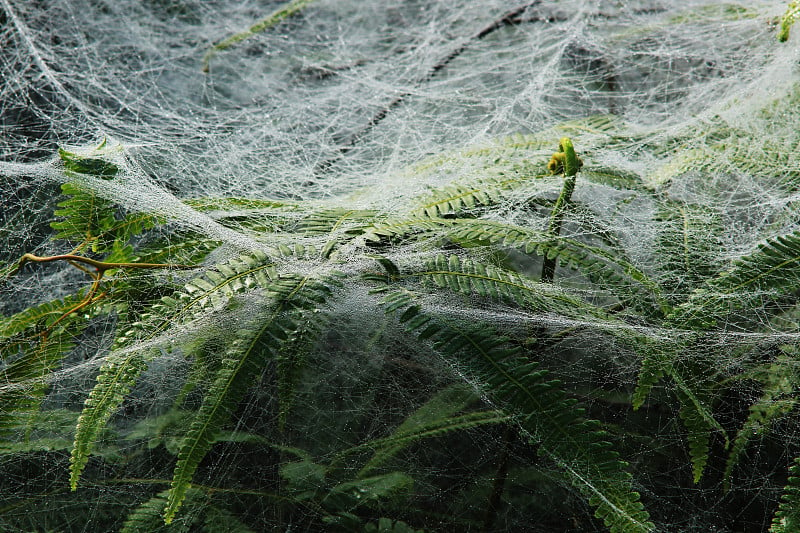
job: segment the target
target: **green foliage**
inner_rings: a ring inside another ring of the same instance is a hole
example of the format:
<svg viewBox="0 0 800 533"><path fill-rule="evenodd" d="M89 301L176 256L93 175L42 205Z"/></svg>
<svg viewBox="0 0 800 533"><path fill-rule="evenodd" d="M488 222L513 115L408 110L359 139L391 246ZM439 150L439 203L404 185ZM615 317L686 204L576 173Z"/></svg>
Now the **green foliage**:
<svg viewBox="0 0 800 533"><path fill-rule="evenodd" d="M657 219L660 223L656 249L663 274L660 279L660 284L671 297L673 306L681 303L678 299L687 295L717 273L721 259L718 255L721 249L720 236L723 232L721 216L710 207L673 202L663 202Z"/></svg>
<svg viewBox="0 0 800 533"><path fill-rule="evenodd" d="M788 41L790 29L800 16L800 3L791 0L788 5L786 11L780 21L780 28L777 37L778 41L783 42Z"/></svg>
<svg viewBox="0 0 800 533"><path fill-rule="evenodd" d="M789 468L789 474L788 483L785 488L779 507L775 514L770 531L773 533L789 533L796 530L800 527L800 458L795 458L793 463Z"/></svg>
<svg viewBox="0 0 800 533"><path fill-rule="evenodd" d="M509 137L486 146L434 157L407 171L416 176L452 175L454 179L390 209L367 208L344 200L308 203L246 198L187 199L185 204L253 243L237 249L149 213L127 213L100 194L123 169L104 149L84 156L61 151L67 181L52 223L55 244L72 246L69 254L26 260L2 270L7 284L15 273L49 267L25 262L64 262L91 276L91 285L0 319L0 434L11 437L0 456L62 453L58 471L69 469L70 497L120 482L143 487L116 527L124 531L247 531L300 525L308 530L403 532L514 527L533 516L559 516L583 498L593 509L582 525L617 532L652 531L664 523L656 472L668 461L671 485L690 493L698 483L715 484L706 471L725 464L718 491L733 494L749 449L777 423L789 424L797 402L796 348L791 337L776 351L749 341L726 347L729 332L796 330L800 233L790 228L741 255L726 249L724 212L674 198L659 185L686 171L686 151L658 167L658 181L618 168L592 165L592 148L628 142L617 120L596 116L535 135ZM88 374L68 378L92 383L82 398L66 402L50 385L62 362L91 350ZM613 217L624 217L630 202L648 205L647 234L653 248L635 253ZM798 504L795 465L773 524L774 531L791 531ZM146 398L154 374L171 383L156 403ZM612 199L612 214L587 200L597 193ZM466 478L454 488L442 488L451 469ZM491 523L515 506L523 511L501 525ZM700 151L692 159L703 172L712 153ZM102 342L86 345L95 328L102 331ZM531 479L541 494L518 488ZM27 508L39 495L12 504ZM546 163L557 137L560 150ZM192 266L199 271L189 276L177 271ZM75 434L68 457L68 426Z"/></svg>
<svg viewBox="0 0 800 533"><path fill-rule="evenodd" d="M57 231L53 238L79 243L79 249L89 245L92 252L103 254L125 246L132 238L153 227L158 219L151 215L137 213L120 217L116 206L109 201L98 197L96 193L72 182L62 184L62 193L69 197L58 204L60 209L56 210L54 215L62 220L51 223L51 227ZM125 260L115 256L116 261Z"/></svg>
<svg viewBox="0 0 800 533"><path fill-rule="evenodd" d="M748 408L749 414L736 435L727 460L724 476L726 490L730 489L734 470L741 460L747 447L754 439L766 436L771 431L772 425L790 414L796 407L798 400L796 393L800 388L800 375L797 368L796 349L786 345L776 360L741 376L742 379L754 379L762 386L761 396Z"/></svg>
<svg viewBox="0 0 800 533"><path fill-rule="evenodd" d="M214 442L214 438L228 420L254 378L275 355L287 340L304 327L302 322L304 312L313 312L315 306L324 304L331 290L319 281L299 276L282 276L265 287L272 299L269 314L257 317L250 329L239 330L223 357L220 369L212 379L212 383L181 445L170 491L164 513L166 524L172 521L188 490L195 470Z"/></svg>
<svg viewBox="0 0 800 533"><path fill-rule="evenodd" d="M119 166L108 160L102 157L95 157L88 155L83 155L75 153L59 148L58 154L67 172L72 173L84 174L97 177L108 180L113 179L119 171ZM106 145L105 139L99 146L95 148L94 152L100 152Z"/></svg>
<svg viewBox="0 0 800 533"><path fill-rule="evenodd" d="M451 359L461 361L466 370L480 377L480 382L485 384L486 392L514 419L531 443L539 447L538 453L552 460L597 509L596 513L612 531L651 531L654 527L636 492L630 488L630 475L625 470L626 465L611 448L607 433L601 430L597 422L584 419L582 410L561 390L559 382L549 378L547 371L538 368L538 364L523 357L520 351L490 330L474 331L440 321L423 311L412 294L406 291L395 291L385 297L386 311L394 313L410 332L432 343L435 349Z"/></svg>

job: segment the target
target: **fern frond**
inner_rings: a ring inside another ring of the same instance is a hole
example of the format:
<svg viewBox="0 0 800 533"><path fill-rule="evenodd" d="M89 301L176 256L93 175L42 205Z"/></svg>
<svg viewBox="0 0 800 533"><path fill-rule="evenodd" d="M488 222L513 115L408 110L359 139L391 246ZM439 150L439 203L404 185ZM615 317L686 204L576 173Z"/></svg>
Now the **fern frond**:
<svg viewBox="0 0 800 533"><path fill-rule="evenodd" d="M359 477L367 475L384 464L407 447L424 439L435 438L450 433L485 425L503 424L512 420L509 416L499 411L479 411L458 416L451 416L427 422L418 421L415 426L407 427L406 422L388 437L376 439L342 452L342 455L353 453L367 449L375 450L374 456L365 464L359 472Z"/></svg>
<svg viewBox="0 0 800 533"><path fill-rule="evenodd" d="M611 136L620 132L622 123L616 115L595 115L589 117L563 122L551 128L532 134L515 134L495 139L488 143L480 144L430 157L409 168L408 174L417 177L435 174L456 174L462 177L497 175L503 173L516 172L530 176L543 176L547 174L546 163L552 153L553 141L567 135L580 138L581 146L587 148L595 146L599 143L607 144ZM532 163L532 161L541 156L541 163Z"/></svg>
<svg viewBox="0 0 800 533"><path fill-rule="evenodd" d="M647 188L642 179L639 175L633 172L611 167L592 167L584 166L581 170L581 179L602 185L608 186L618 190L632 190L650 193L651 191Z"/></svg>
<svg viewBox="0 0 800 533"><path fill-rule="evenodd" d="M559 382L549 379L548 373L495 333L487 329L466 328L446 322L423 310L409 291L397 290L387 295L384 301L387 312L397 315L408 331L423 339L430 339L435 349L447 358L479 377L481 382L486 384L484 392L505 412L514 417L524 434L539 446L539 453L550 458L561 468L567 479L585 495L612 532L652 531L654 527L636 492L631 489L630 475L624 470L627 466L611 448L607 433L600 430L597 422L583 418L583 411L562 390Z"/></svg>
<svg viewBox="0 0 800 533"><path fill-rule="evenodd" d="M780 504L774 516L770 530L771 533L793 533L800 530L800 457L794 459L793 463L789 468L789 475L788 482L784 489Z"/></svg>
<svg viewBox="0 0 800 533"><path fill-rule="evenodd" d="M271 305L268 313L252 323L255 329L241 330L228 348L214 379L181 445L170 491L164 511L164 519L166 523L172 522L189 488L195 470L214 442L214 437L228 420L252 381L277 354L285 342L305 327L309 327L301 313L311 311L326 301L331 292L328 285L312 278L290 275L276 279L266 287L270 294Z"/></svg>
<svg viewBox="0 0 800 533"><path fill-rule="evenodd" d="M502 173L496 178L485 178L478 180L471 184L453 183L431 191L417 200L418 207L413 210L411 217L424 216L432 218L437 218L457 216L465 211L480 207L489 206L499 202L510 190L523 185L535 177L533 173L523 172ZM543 168L539 176L547 174Z"/></svg>
<svg viewBox="0 0 800 533"><path fill-rule="evenodd" d="M703 412L706 406L700 405L691 399L679 389L677 394L681 404L679 415L687 431L687 438L692 469L693 480L695 484L700 481L709 457L711 428L708 422L709 415Z"/></svg>
<svg viewBox="0 0 800 533"><path fill-rule="evenodd" d="M312 213L298 222L296 230L306 235L315 236L328 235L328 241L320 253L323 258L328 258L336 247L340 246L349 240L363 233L364 229L371 226L379 217L377 211L339 208L317 211Z"/></svg>
<svg viewBox="0 0 800 533"><path fill-rule="evenodd" d="M728 294L732 294L744 291L777 291L783 294L796 290L797 284L800 280L800 273L797 267L800 262L800 230L788 234L768 239L759 245L753 253L740 258L734 262L733 268L726 272L713 282L713 286L718 288Z"/></svg>
<svg viewBox="0 0 800 533"><path fill-rule="evenodd" d="M200 264L209 253L220 246L222 242L211 240L201 234L182 233L173 235L166 239L152 243L137 250L139 261L147 263L168 264L166 263L193 265Z"/></svg>
<svg viewBox="0 0 800 533"><path fill-rule="evenodd" d="M320 258L321 252L315 245L306 245L299 242L296 242L290 245L282 243L278 243L273 249L275 255L281 257L289 257L308 260L315 260Z"/></svg>
<svg viewBox="0 0 800 533"><path fill-rule="evenodd" d="M222 225L242 232L257 236L261 236L278 233L294 225L304 209L300 204L287 203L279 201L232 197L230 198L201 198L184 200L184 203L197 210L202 212Z"/></svg>
<svg viewBox="0 0 800 533"><path fill-rule="evenodd" d="M365 229L363 234L367 242L377 244L389 240L399 240L413 234L421 234L430 233L436 236L445 228L453 226L453 219L433 218L424 216L416 216L403 219L374 223Z"/></svg>
<svg viewBox="0 0 800 533"><path fill-rule="evenodd" d="M0 435L8 419L36 411L44 397L49 376L59 363L75 346L76 339L87 326L89 318L95 314L71 313L84 298L80 290L77 294L31 307L10 317L0 320Z"/></svg>
<svg viewBox="0 0 800 533"><path fill-rule="evenodd" d="M457 184L451 185L439 188L420 201L418 212L432 218L440 218L444 216L455 216L467 209L471 209L477 206L487 206L497 202L501 199L499 189L488 187L473 187Z"/></svg>
<svg viewBox="0 0 800 533"><path fill-rule="evenodd" d="M469 296L476 295L499 301L516 304L525 308L550 312L572 317L612 320L602 309L572 297L550 284L534 283L515 273L503 270L495 266L461 258L455 255L447 257L439 253L432 259L426 262L422 270L414 274L425 279L429 279L438 286Z"/></svg>
<svg viewBox="0 0 800 533"><path fill-rule="evenodd" d="M797 371L796 354L783 353L773 362L750 373L746 373L743 377L756 379L762 384L763 390L760 398L749 407L749 415L737 433L731 448L726 465L723 480L725 490L729 491L733 472L737 465L748 444L755 438L767 434L775 421L788 415L798 405L798 399L795 392L800 386L800 376Z"/></svg>
<svg viewBox="0 0 800 533"><path fill-rule="evenodd" d="M374 450L374 456L360 469L359 478L364 476L419 439L439 436L449 432L484 424L499 423L506 419L504 414L494 411L482 411L459 416L454 415L478 398L473 389L463 384L456 384L440 391L412 413L387 437L372 440L339 453L339 457L366 450Z"/></svg>
<svg viewBox="0 0 800 533"><path fill-rule="evenodd" d="M7 413L0 411L2 418L2 432L6 433L0 439L0 454L28 454L38 452L68 451L72 446L71 432L77 419L77 413L64 409L49 409L45 410L32 410L16 413Z"/></svg>
<svg viewBox="0 0 800 533"><path fill-rule="evenodd" d="M800 281L800 229L788 234L769 239L759 244L755 251L736 260L731 268L708 282L706 286L697 289L686 303L675 308L675 312L669 317L672 324L685 325L698 329L707 329L732 310L744 308L757 301L753 308L762 308L764 299L771 300L796 291Z"/></svg>
<svg viewBox="0 0 800 533"><path fill-rule="evenodd" d="M176 532L182 533L191 531L196 520L196 516L191 519L183 520L169 526L164 524L162 513L170 490L164 490L140 505L129 514L119 533L139 533ZM197 489L188 489L186 497L188 507L190 503L194 509L194 514L198 513L206 498L203 492Z"/></svg>
<svg viewBox="0 0 800 533"><path fill-rule="evenodd" d="M84 299L83 291L81 290L76 293L65 298L42 303L28 308L12 316L0 318L0 352L5 360L6 346L22 342L24 338L29 338L49 328Z"/></svg>
<svg viewBox="0 0 800 533"><path fill-rule="evenodd" d="M344 482L334 486L322 500L320 505L332 513L344 510L353 510L358 507L375 505L381 501L401 496L410 492L414 483L413 478L402 472L390 472L390 473L361 478L351 481Z"/></svg>
<svg viewBox="0 0 800 533"><path fill-rule="evenodd" d="M557 258L562 265L576 270L593 282L616 293L621 299L641 303L642 299L653 302L659 310L666 311L666 303L661 299L661 288L643 272L627 260L623 254L616 253L573 239L562 237L555 238L548 233L513 225L483 220L468 220L458 219L451 222L453 229L446 234L456 242L464 239L476 242L484 241L551 258Z"/></svg>
<svg viewBox="0 0 800 533"><path fill-rule="evenodd" d="M414 234L421 239L426 237L445 238L466 247L485 245L501 246L515 249L527 254L534 253L543 257L557 258L562 266L574 269L596 284L611 291L621 300L637 307L661 314L669 312L669 306L661 295L661 288L643 272L625 258L624 254L617 253L573 239L562 237L555 238L546 232L520 226L487 220L475 219L414 218L374 225L365 232L366 241L371 242L402 238Z"/></svg>
<svg viewBox="0 0 800 533"><path fill-rule="evenodd" d="M297 208L297 204L294 204L281 201L236 197L207 197L203 198L195 198L183 200L183 203L202 212L225 211L233 211L238 214L243 210L271 210L275 209L286 210L292 210Z"/></svg>
<svg viewBox="0 0 800 533"><path fill-rule="evenodd" d="M54 330L44 339L32 346L18 345L22 350L19 356L6 361L0 370L0 435L4 434L4 428L9 417L15 417L36 411L44 398L48 385L48 379L51 373L76 344L75 338L87 325L85 321L74 321L67 329L60 327Z"/></svg>
<svg viewBox="0 0 800 533"><path fill-rule="evenodd" d="M61 219L50 224L56 232L53 238L90 245L92 251L96 253L107 253L115 243L126 243L132 238L155 226L160 220L155 216L144 213L130 213L120 217L117 207L111 202L100 197L95 193L75 183L68 182L61 185L62 191L68 198L58 204L59 208L53 214Z"/></svg>
<svg viewBox="0 0 800 533"><path fill-rule="evenodd" d="M150 306L150 312L117 337L113 352L106 357L97 378L97 383L90 393L76 427L75 444L71 455L70 482L72 490L76 490L79 479L88 459L97 436L121 403L147 365L154 352L146 345L173 326L187 323L226 301L233 295L258 286L266 288L277 275L274 265L262 251L238 257L222 264L189 282L170 297L163 297L158 304ZM144 343L142 348L125 349L137 341Z"/></svg>
<svg viewBox="0 0 800 533"><path fill-rule="evenodd" d="M708 404L714 388L713 380L704 377L700 368L681 368L675 363L690 349L680 341L664 346L650 342L643 336L637 347L644 356L636 388L632 396L632 405L635 411L641 407L654 386L665 377L671 378L680 404L679 415L687 431L687 438L692 466L693 479L696 484L700 480L709 458L710 442L712 432L722 436L725 442L724 447L728 448L730 443L726 432L714 416ZM686 382L684 375L691 376L691 385Z"/></svg>
<svg viewBox="0 0 800 533"><path fill-rule="evenodd" d="M665 375L671 371L671 363L673 359L672 349L667 349L659 343L656 343L644 336L640 338L636 338L637 346L637 350L643 355L635 389L632 395L631 402L634 410L638 410L642 406L654 387L663 379Z"/></svg>
<svg viewBox="0 0 800 533"><path fill-rule="evenodd" d="M339 208L337 209L327 209L314 212L298 221L296 229L301 233L309 235L315 235L332 234L344 231L359 232L359 228L363 228L370 224L375 222L378 212L371 210L364 210Z"/></svg>
<svg viewBox="0 0 800 533"><path fill-rule="evenodd" d="M306 369L309 354L312 350L312 344L316 338L313 331L306 329L293 334L292 343L284 343L275 355L276 369L276 382L278 410L277 422L279 430L283 431L289 418L290 412L295 403L297 390ZM323 318L317 317L316 328L322 327Z"/></svg>
<svg viewBox="0 0 800 533"><path fill-rule="evenodd" d="M86 400L77 424L73 448L70 459L70 486L73 491L77 489L78 482L100 433L132 387L139 375L147 367L146 356L137 350L129 354L113 352L106 357L97 379L97 383Z"/></svg>
<svg viewBox="0 0 800 533"><path fill-rule="evenodd" d="M659 270L664 273L661 282L668 294L677 295L690 294L692 290L698 287L717 273L720 260L719 256L722 246L719 236L723 234L722 222L720 214L707 206L665 202L661 205L656 219L660 222L655 252L658 258Z"/></svg>
<svg viewBox="0 0 800 533"><path fill-rule="evenodd" d="M258 287L266 287L278 275L275 264L264 252L255 251L216 265L202 275L190 281L170 296L162 298L160 302L151 306L148 313L117 337L116 347L126 346L136 340L149 340L160 334L174 324L185 324L227 301L230 296Z"/></svg>

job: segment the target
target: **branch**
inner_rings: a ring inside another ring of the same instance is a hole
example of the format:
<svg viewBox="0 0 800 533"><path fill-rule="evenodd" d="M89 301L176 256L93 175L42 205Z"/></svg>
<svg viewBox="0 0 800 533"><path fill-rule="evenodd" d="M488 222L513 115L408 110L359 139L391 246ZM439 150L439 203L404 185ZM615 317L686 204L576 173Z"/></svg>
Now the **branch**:
<svg viewBox="0 0 800 533"><path fill-rule="evenodd" d="M199 267L195 265L167 264L155 263L130 263L104 262L73 254L66 254L50 256L39 256L29 253L25 253L20 259L16 268L9 272L8 276L15 275L27 262L38 262L40 263L58 261L66 261L80 270L88 273L99 280L107 270L129 268L140 269L159 269L163 268L178 269L193 269ZM90 273L85 269L75 263L88 265L96 270L95 274Z"/></svg>

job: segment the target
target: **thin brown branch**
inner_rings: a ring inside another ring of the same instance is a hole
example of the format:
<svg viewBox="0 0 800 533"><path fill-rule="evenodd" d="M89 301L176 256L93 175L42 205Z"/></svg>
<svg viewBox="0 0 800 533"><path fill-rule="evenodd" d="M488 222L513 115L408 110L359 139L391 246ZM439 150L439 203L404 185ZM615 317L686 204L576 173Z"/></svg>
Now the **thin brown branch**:
<svg viewBox="0 0 800 533"><path fill-rule="evenodd" d="M523 23L522 15L530 8L540 3L540 0L534 0L507 12L502 16L496 19L469 37L434 64L425 74L415 81L413 85L418 86L431 80L453 60L459 56L468 48L471 43L478 41L504 27ZM393 109L403 103L408 96L412 95L412 91L404 91L376 112L362 128L340 142L337 153L319 163L316 167L314 174L318 176L348 152L353 149L358 142L377 125L386 118Z"/></svg>
<svg viewBox="0 0 800 533"><path fill-rule="evenodd" d="M158 263L138 263L116 262L105 262L73 254L65 254L49 256L38 256L31 253L26 253L20 259L16 268L8 274L11 275L16 274L27 262L37 262L41 263L59 261L65 261L79 269L98 279L108 270L129 268L134 269L160 269L164 268L175 269L190 269L197 268L197 265L166 264ZM79 266L81 264L88 265L96 270L94 274Z"/></svg>

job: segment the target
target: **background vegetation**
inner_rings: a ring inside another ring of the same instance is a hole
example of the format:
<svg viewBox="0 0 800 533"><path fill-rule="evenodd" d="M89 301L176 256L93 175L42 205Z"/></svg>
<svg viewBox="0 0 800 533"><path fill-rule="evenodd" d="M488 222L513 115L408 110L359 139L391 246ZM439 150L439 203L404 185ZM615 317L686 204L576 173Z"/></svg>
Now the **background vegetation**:
<svg viewBox="0 0 800 533"><path fill-rule="evenodd" d="M798 427L798 295L800 240L796 211L799 89L790 29L798 8L735 5L698 2L681 11L600 4L587 8L529 3L509 11L490 6L400 3L384 8L404 29L421 27L415 16L458 32L424 55L407 57L409 33L379 26L369 57L354 58L322 45L287 70L308 32L342 36L352 7L307 1L251 6L230 11L250 24L192 51L192 75L206 79L208 95L136 93L157 83L133 79L127 93L105 74L88 74L83 90L77 70L53 60L68 47L47 34L39 6L2 5L3 70L28 73L4 93L2 316L0 320L0 529L11 531L797 531L800 518ZM309 106L323 113L329 91L358 104L342 87L397 65L413 65L413 74L363 109L340 107L312 123L299 122ZM172 20L184 40L209 24L210 8L179 2L149 2L137 20L130 6L120 8L141 33ZM253 121L239 107L260 75L252 68L234 84L235 70L253 61L290 80L275 107L252 101ZM519 88L506 69L535 56L543 62L523 74L540 90L541 116L499 105ZM82 29L65 35L79 42L82 58L124 45L112 32L96 42ZM145 77L163 48L137 59L109 52L112 67ZM102 5L91 11L105 23L120 13ZM161 77L190 77L179 61L175 70L156 69ZM519 60L521 43L550 43ZM473 102L447 84L490 95ZM254 129L268 112L278 114L269 130ZM659 44L656 64L636 56ZM400 163L393 142L414 146ZM402 121L429 131L397 134ZM430 124L455 124L451 139ZM188 114L162 110L171 97ZM290 87L318 99L288 99ZM477 136L475 122L495 121ZM76 16L77 3L57 7Z"/></svg>

